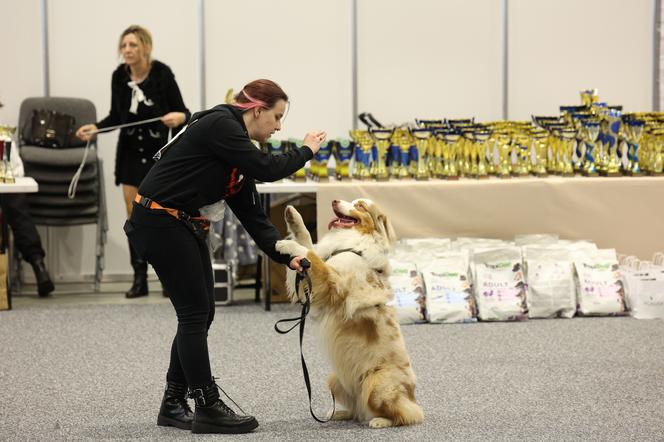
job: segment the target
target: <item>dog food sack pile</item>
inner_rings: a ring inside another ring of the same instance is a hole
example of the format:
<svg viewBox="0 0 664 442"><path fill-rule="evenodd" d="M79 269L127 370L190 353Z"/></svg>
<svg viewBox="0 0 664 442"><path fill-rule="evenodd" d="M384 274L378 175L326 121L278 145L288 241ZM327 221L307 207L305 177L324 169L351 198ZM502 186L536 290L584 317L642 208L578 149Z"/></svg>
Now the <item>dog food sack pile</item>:
<svg viewBox="0 0 664 442"><path fill-rule="evenodd" d="M626 311L624 291L615 250L611 249L600 249L593 252L586 251L577 253L574 259L578 289L578 312L583 315L617 315L622 314Z"/></svg>
<svg viewBox="0 0 664 442"><path fill-rule="evenodd" d="M628 257L624 260L619 260L621 272L625 290L626 303L631 315L638 319L664 319L664 265L664 255L655 254L652 262L641 261L634 257Z"/></svg>
<svg viewBox="0 0 664 442"><path fill-rule="evenodd" d="M472 291L472 287L468 271L468 254L461 252L449 252L446 257L439 257L423 268L422 273L426 291L426 314L428 322L435 323L476 322L475 303Z"/></svg>
<svg viewBox="0 0 664 442"><path fill-rule="evenodd" d="M391 272L389 282L395 298L387 304L396 307L398 320L400 324L409 324L426 322L426 308L424 288L415 264L411 262L390 260Z"/></svg>
<svg viewBox="0 0 664 442"><path fill-rule="evenodd" d="M569 318L573 317L576 311L576 289L574 277L574 268L571 255L568 250L549 247L535 246L527 246L522 249L527 282L527 294L528 316L532 318L547 318L560 317Z"/></svg>
<svg viewBox="0 0 664 442"><path fill-rule="evenodd" d="M474 252L471 259L475 284L474 291L478 309L478 316L481 320L490 321L499 321L522 320L527 319L526 290L522 265L521 249L517 247L508 247L481 252Z"/></svg>

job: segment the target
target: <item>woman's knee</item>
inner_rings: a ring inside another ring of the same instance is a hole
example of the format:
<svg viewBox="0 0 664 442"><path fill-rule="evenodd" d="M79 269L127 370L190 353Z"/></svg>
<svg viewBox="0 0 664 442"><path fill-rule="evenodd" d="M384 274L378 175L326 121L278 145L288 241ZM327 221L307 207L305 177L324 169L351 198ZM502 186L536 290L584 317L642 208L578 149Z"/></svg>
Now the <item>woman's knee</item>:
<svg viewBox="0 0 664 442"><path fill-rule="evenodd" d="M209 327L210 321L210 311L202 311L189 314L178 314L178 333L191 335L192 334L206 334Z"/></svg>

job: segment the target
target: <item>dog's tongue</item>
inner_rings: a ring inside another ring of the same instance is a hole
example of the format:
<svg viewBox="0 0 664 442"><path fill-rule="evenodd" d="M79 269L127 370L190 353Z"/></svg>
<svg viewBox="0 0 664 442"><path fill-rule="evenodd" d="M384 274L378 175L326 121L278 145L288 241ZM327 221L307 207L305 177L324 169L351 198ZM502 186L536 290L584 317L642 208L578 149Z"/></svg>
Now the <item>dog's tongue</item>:
<svg viewBox="0 0 664 442"><path fill-rule="evenodd" d="M334 218L329 222L328 226L328 230L332 229L334 227L344 228L348 228L352 227L355 223L355 221L351 219L341 218Z"/></svg>

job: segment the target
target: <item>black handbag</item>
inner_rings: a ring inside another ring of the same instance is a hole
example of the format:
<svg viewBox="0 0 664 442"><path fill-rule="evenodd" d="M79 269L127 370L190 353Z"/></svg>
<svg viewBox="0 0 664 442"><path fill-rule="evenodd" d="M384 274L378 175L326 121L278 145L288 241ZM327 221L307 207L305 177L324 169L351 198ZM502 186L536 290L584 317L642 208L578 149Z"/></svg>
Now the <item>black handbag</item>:
<svg viewBox="0 0 664 442"><path fill-rule="evenodd" d="M73 116L52 110L40 109L34 109L22 133L23 144L54 148L61 148L70 146L74 131L76 122Z"/></svg>

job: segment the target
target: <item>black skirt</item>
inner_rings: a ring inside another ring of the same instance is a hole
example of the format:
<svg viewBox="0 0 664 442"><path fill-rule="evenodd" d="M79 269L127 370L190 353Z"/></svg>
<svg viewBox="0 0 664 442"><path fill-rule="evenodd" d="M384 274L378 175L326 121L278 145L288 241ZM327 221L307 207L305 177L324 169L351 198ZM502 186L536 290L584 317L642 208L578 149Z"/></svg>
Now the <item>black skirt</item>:
<svg viewBox="0 0 664 442"><path fill-rule="evenodd" d="M119 149L116 156L115 181L115 185L125 184L138 187L149 171L155 162L152 158L156 152L152 152L152 149L145 149L144 153L137 150L124 148L126 149Z"/></svg>

